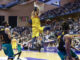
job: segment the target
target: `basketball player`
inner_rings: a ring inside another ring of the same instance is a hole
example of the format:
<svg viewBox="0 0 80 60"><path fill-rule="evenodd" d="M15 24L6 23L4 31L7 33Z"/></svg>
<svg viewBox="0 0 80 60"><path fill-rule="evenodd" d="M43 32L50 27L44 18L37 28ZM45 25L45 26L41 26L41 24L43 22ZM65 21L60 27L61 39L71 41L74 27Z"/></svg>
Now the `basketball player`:
<svg viewBox="0 0 80 60"><path fill-rule="evenodd" d="M75 60L79 60L78 56L71 50L72 45L71 47L71 38L67 38L67 36L71 36L69 34L69 26L68 22L64 22L62 25L62 32L61 36L58 36L59 43L58 50L58 55L60 56L61 60L66 60L66 57L68 57L68 60L72 60L72 56ZM74 47L73 46L73 48L74 48Z"/></svg>
<svg viewBox="0 0 80 60"><path fill-rule="evenodd" d="M13 37L12 40L12 49L16 49L17 47L17 41L15 37Z"/></svg>
<svg viewBox="0 0 80 60"><path fill-rule="evenodd" d="M41 27L40 19L38 15L39 14L39 9L37 7L34 7L34 9L31 15L31 19L32 19L32 37L33 39L32 39L32 45L36 38L36 37L38 37L40 33L43 33L43 31L50 29L50 27ZM33 45L32 46L33 46Z"/></svg>
<svg viewBox="0 0 80 60"><path fill-rule="evenodd" d="M78 49L74 47L71 45L72 39L73 39L75 35L72 35L68 34L69 32L69 24L67 22L65 25L65 23L61 26L63 26L64 33L65 31L67 34L64 36L65 46L66 51L67 55L67 59L69 60L73 60L74 57L75 60L79 60L79 57L70 49L72 48L76 50L80 50L80 49ZM80 34L79 34L77 35L76 36L76 37L80 37Z"/></svg>
<svg viewBox="0 0 80 60"><path fill-rule="evenodd" d="M16 56L17 54L18 56L17 60L21 60L20 57L22 52L21 49L21 40L20 36L18 36L17 43L17 47L18 53L14 55Z"/></svg>
<svg viewBox="0 0 80 60"><path fill-rule="evenodd" d="M18 33L14 31L12 35L13 36L12 41L12 47L13 49L17 49L17 42L16 37L18 34Z"/></svg>
<svg viewBox="0 0 80 60"><path fill-rule="evenodd" d="M10 29L6 26L8 26L7 22L3 21L5 22L2 22L2 26L4 26L4 28L2 29L0 29L0 39L2 43L2 48L6 56L7 55L8 56L8 60L13 60L14 56L13 50L12 49L11 40L11 36Z"/></svg>

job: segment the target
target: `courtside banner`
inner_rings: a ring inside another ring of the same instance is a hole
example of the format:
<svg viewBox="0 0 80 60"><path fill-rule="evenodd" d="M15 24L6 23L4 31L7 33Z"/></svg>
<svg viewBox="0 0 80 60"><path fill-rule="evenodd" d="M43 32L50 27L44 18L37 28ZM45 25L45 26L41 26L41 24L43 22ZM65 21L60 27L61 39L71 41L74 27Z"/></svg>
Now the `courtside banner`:
<svg viewBox="0 0 80 60"><path fill-rule="evenodd" d="M58 51L57 48L58 47L44 47L44 52L55 52L56 53Z"/></svg>
<svg viewBox="0 0 80 60"><path fill-rule="evenodd" d="M39 0L39 1L49 5L53 5L60 6L60 0Z"/></svg>

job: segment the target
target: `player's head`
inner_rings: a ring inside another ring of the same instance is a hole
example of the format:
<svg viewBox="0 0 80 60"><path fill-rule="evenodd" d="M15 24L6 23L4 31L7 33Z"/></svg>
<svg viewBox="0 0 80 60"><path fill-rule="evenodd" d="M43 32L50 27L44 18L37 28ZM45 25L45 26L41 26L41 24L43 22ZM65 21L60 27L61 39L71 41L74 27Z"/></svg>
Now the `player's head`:
<svg viewBox="0 0 80 60"><path fill-rule="evenodd" d="M34 7L34 12L35 16L38 16L39 12L39 9L36 7Z"/></svg>
<svg viewBox="0 0 80 60"><path fill-rule="evenodd" d="M34 8L35 13L38 9L37 7L34 7Z"/></svg>
<svg viewBox="0 0 80 60"><path fill-rule="evenodd" d="M6 27L10 25L5 21L4 20L1 24L1 25Z"/></svg>
<svg viewBox="0 0 80 60"><path fill-rule="evenodd" d="M62 23L62 29L63 31L67 31L71 28L69 28L69 24L68 21L66 21Z"/></svg>

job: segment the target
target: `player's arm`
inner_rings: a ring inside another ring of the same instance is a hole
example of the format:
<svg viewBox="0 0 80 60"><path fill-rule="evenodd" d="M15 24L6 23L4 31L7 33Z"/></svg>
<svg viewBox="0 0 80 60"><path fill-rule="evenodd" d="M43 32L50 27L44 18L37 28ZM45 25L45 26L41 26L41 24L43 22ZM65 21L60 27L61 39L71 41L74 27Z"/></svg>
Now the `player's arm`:
<svg viewBox="0 0 80 60"><path fill-rule="evenodd" d="M70 47L78 51L80 51L80 49L78 49L73 46Z"/></svg>
<svg viewBox="0 0 80 60"><path fill-rule="evenodd" d="M34 11L32 11L31 15L31 19L34 18Z"/></svg>
<svg viewBox="0 0 80 60"><path fill-rule="evenodd" d="M36 7L34 7L34 9L31 14L31 18L36 17L38 17L39 11L40 10Z"/></svg>
<svg viewBox="0 0 80 60"><path fill-rule="evenodd" d="M67 55L69 59L69 60L73 60L72 59L70 52L71 46L70 40L72 39L68 36L64 36L65 43L65 47Z"/></svg>
<svg viewBox="0 0 80 60"><path fill-rule="evenodd" d="M73 34L75 35L70 35L71 38L78 37L80 37L80 34Z"/></svg>
<svg viewBox="0 0 80 60"><path fill-rule="evenodd" d="M11 38L11 33L9 28L5 28L5 32L8 36L10 40Z"/></svg>

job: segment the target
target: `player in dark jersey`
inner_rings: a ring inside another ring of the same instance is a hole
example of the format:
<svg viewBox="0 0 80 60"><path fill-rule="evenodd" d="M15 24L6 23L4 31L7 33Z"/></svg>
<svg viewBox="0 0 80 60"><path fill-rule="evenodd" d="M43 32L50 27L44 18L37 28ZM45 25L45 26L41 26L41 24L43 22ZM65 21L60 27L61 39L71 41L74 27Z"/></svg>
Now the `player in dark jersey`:
<svg viewBox="0 0 80 60"><path fill-rule="evenodd" d="M62 34L58 36L59 43L58 50L58 55L60 56L61 60L65 60L66 56L66 51L64 45L65 47L65 42L63 40L63 36L64 36L63 32L60 33Z"/></svg>
<svg viewBox="0 0 80 60"><path fill-rule="evenodd" d="M72 60L72 56L75 60L79 60L78 56L71 49L72 46L71 46L71 39L70 38L69 39L67 39L67 36L69 36L69 23L68 22L65 22L62 24L62 32L60 36L58 36L58 40L59 40L59 46L58 46L58 54L60 56L61 60L66 60L66 58L68 57L68 60ZM67 39L67 40L66 39ZM75 48L74 49L75 49ZM76 49L77 50L77 49Z"/></svg>
<svg viewBox="0 0 80 60"><path fill-rule="evenodd" d="M72 48L76 50L79 50L80 52L80 49L78 49L72 46L71 44L73 37L74 39L75 34L73 35L67 34L69 33L69 29L67 29L67 25L68 27L69 25L66 21L63 25L63 27L66 29L62 29L66 32L68 33L64 36L65 46L66 51L67 55L67 59L70 60L74 60L72 59L79 60L79 57L70 49ZM80 37L80 34L77 34L76 37ZM65 25L65 23L66 23L66 24Z"/></svg>
<svg viewBox="0 0 80 60"><path fill-rule="evenodd" d="M14 56L13 50L12 49L11 40L11 36L10 29L6 27L8 26L7 22L3 21L5 22L2 22L2 26L4 26L4 28L1 28L0 31L0 38L2 46L2 48L6 56L7 55L8 56L8 60L13 60Z"/></svg>

